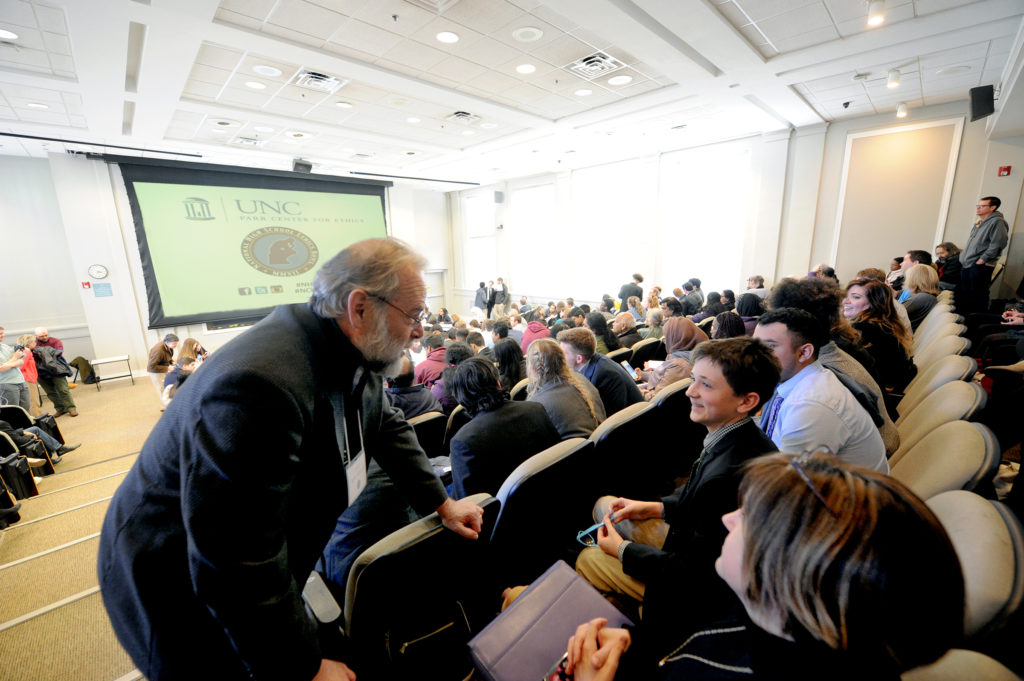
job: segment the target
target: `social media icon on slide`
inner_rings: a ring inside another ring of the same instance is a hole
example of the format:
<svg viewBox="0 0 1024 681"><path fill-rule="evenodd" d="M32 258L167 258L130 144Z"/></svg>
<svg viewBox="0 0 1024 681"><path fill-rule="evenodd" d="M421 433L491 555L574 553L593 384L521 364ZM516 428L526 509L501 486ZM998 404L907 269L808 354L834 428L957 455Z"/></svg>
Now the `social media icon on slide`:
<svg viewBox="0 0 1024 681"><path fill-rule="evenodd" d="M255 288L255 293L258 294L267 294L269 289L265 286L258 286L256 287Z"/></svg>
<svg viewBox="0 0 1024 681"><path fill-rule="evenodd" d="M279 294L284 293L284 287L280 285L273 285L269 287L272 294Z"/></svg>
<svg viewBox="0 0 1024 681"><path fill-rule="evenodd" d="M239 295L251 295L252 291L250 287L240 287L238 290Z"/></svg>

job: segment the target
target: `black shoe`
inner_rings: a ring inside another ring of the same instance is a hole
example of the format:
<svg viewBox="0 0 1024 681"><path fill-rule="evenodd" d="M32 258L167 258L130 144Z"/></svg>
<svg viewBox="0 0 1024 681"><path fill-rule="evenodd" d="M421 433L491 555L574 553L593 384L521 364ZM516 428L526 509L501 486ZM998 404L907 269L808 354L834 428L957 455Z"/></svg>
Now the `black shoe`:
<svg viewBox="0 0 1024 681"><path fill-rule="evenodd" d="M5 519L12 515L17 514L22 506L21 502L17 502L14 506L4 509L0 509L0 519Z"/></svg>
<svg viewBox="0 0 1024 681"><path fill-rule="evenodd" d="M59 464L62 459L62 457L55 453L54 454L50 454L50 460L51 464Z"/></svg>
<svg viewBox="0 0 1024 681"><path fill-rule="evenodd" d="M57 454L62 456L75 450L79 448L82 444L76 444L74 445L65 445L61 447L57 450Z"/></svg>

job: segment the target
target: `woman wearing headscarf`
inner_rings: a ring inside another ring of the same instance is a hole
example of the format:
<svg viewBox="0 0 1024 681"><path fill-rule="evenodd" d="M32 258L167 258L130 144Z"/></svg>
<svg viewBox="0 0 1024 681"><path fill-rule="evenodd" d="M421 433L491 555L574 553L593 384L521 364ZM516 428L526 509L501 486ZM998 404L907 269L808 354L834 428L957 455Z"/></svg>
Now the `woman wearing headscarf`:
<svg viewBox="0 0 1024 681"><path fill-rule="evenodd" d="M668 356L665 361L653 369L638 372L647 385L641 387L645 398L649 400L668 385L691 376L692 366L690 359L691 352L696 345L708 339L707 335L690 320L683 317L671 317L664 324L664 339Z"/></svg>

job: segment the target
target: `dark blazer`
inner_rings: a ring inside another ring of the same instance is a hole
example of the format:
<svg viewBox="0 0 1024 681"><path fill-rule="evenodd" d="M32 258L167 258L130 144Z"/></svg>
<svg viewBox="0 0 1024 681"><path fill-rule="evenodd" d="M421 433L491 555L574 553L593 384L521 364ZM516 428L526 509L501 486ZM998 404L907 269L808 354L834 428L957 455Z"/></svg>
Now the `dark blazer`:
<svg viewBox="0 0 1024 681"><path fill-rule="evenodd" d="M620 347L631 348L642 339L638 331L635 327L633 327L617 335Z"/></svg>
<svg viewBox="0 0 1024 681"><path fill-rule="evenodd" d="M0 431L8 435L12 441L19 449L25 445L35 441L32 437L24 434L23 429L20 428L16 429L11 426L8 422L0 420Z"/></svg>
<svg viewBox="0 0 1024 681"><path fill-rule="evenodd" d="M628 298L634 296L643 301L643 290L634 280L621 286L619 293L620 303L620 312L628 311Z"/></svg>
<svg viewBox="0 0 1024 681"><path fill-rule="evenodd" d="M879 325L869 322L854 322L853 327L861 333L863 347L873 356L874 364L870 373L880 386L902 392L917 372L917 367L896 337L882 329Z"/></svg>
<svg viewBox="0 0 1024 681"><path fill-rule="evenodd" d="M417 384L409 387L392 387L384 389L390 404L401 411L407 420L428 412L434 411L443 412L442 404L425 384Z"/></svg>
<svg viewBox="0 0 1024 681"><path fill-rule="evenodd" d="M597 352L584 367L581 373L594 384L601 396L606 415L609 416L632 404L643 401L643 396L636 384L623 367Z"/></svg>
<svg viewBox="0 0 1024 681"><path fill-rule="evenodd" d="M208 678L248 678L247 666L255 678L310 679L316 674L322 657L313 625L304 611L301 591L349 499L342 453L347 423L353 449L358 448L360 425L366 453L380 463L418 511L429 514L447 498L411 428L384 399L381 377L365 371L362 357L332 319L319 319L306 304L283 306L210 357L178 393L146 441L137 460L112 499L102 529L98 567L102 596L116 634L147 679Z"/></svg>
<svg viewBox="0 0 1024 681"><path fill-rule="evenodd" d="M735 603L733 592L717 574L714 567L727 532L721 521L723 515L736 509L738 489L744 462L778 449L751 419L729 433L710 448L695 464L687 483L663 500L669 531L662 550L636 542L628 544L623 553L623 571L645 584L643 627L650 633L644 637L654 646L650 653L664 656L663 646L683 639L697 627L727 614Z"/></svg>
<svg viewBox="0 0 1024 681"><path fill-rule="evenodd" d="M480 492L496 495L508 475L523 461L560 441L560 436L541 404L530 402L507 401L495 409L477 414L471 421L460 429L451 441L450 457L453 476L452 497L458 499Z"/></svg>

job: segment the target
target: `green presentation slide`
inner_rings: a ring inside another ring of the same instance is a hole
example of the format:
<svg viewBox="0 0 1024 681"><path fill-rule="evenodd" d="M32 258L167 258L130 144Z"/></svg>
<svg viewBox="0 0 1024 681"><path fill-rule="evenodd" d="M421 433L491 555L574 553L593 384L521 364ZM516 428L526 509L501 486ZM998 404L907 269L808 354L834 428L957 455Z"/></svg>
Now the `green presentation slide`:
<svg viewBox="0 0 1024 681"><path fill-rule="evenodd" d="M376 195L367 195L139 182L133 183L145 227L147 242L165 316L211 313L219 311L265 307L308 300L314 275L322 264L350 244L366 238L387 236L381 198Z"/></svg>

